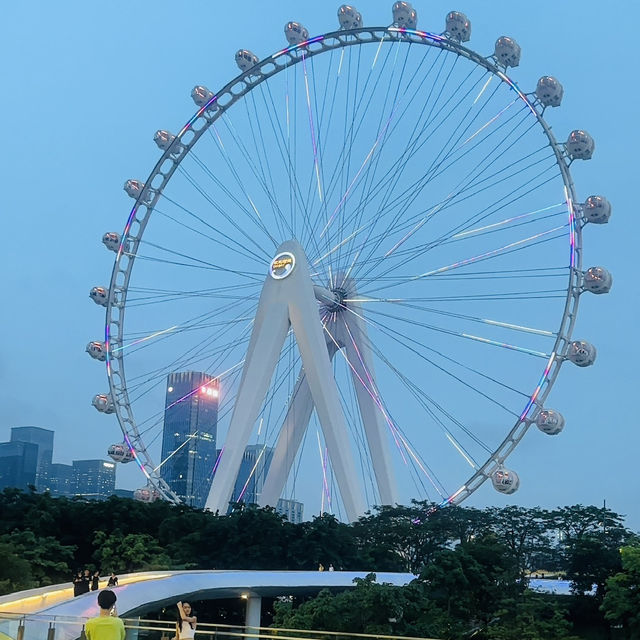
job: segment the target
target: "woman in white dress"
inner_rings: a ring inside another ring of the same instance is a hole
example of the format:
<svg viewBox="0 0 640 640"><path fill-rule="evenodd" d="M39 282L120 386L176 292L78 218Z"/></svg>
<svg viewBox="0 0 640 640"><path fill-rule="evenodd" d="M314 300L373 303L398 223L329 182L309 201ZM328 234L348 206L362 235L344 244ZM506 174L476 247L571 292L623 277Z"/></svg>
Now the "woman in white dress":
<svg viewBox="0 0 640 640"><path fill-rule="evenodd" d="M190 604L186 602L178 602L177 606L179 614L179 618L177 622L176 635L173 640L189 640L194 638L197 624L197 617L192 615L192 609Z"/></svg>

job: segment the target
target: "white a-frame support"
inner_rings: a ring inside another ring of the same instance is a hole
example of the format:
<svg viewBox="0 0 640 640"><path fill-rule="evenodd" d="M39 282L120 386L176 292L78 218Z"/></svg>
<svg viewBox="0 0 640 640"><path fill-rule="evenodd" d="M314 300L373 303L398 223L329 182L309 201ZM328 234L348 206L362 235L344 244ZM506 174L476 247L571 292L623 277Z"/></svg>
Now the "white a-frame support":
<svg viewBox="0 0 640 640"><path fill-rule="evenodd" d="M385 411L378 393L372 355L365 324L360 307L357 303L351 302L341 306L341 310L333 315L333 319L328 321L325 335L327 352L331 361L339 350L343 350L351 375L368 446L381 504L392 505L397 504L397 494L389 451ZM260 499L260 504L275 506L283 490L311 417L314 405L312 394L303 368L299 374L275 448ZM342 281L342 288L348 292L350 297L355 297L355 287L349 279Z"/></svg>
<svg viewBox="0 0 640 640"><path fill-rule="evenodd" d="M305 377L323 432L334 472L348 519L354 521L365 512L365 504L358 484L356 468L349 441L345 422L318 311L318 305L304 252L298 241L290 240L281 245L272 263L261 294L228 433L206 505L212 511L226 512L242 457L268 388L290 326L294 332L305 373Z"/></svg>

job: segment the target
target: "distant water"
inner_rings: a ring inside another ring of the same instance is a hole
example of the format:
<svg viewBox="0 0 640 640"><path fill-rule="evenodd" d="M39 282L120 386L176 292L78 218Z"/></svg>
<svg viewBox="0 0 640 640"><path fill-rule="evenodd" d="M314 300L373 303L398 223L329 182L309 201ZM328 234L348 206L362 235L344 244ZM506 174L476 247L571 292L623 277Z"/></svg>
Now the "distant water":
<svg viewBox="0 0 640 640"><path fill-rule="evenodd" d="M552 593L560 595L571 595L571 590L570 588L571 582L567 580L531 578L529 581L529 586L531 589L539 592ZM589 593L595 593L595 585Z"/></svg>

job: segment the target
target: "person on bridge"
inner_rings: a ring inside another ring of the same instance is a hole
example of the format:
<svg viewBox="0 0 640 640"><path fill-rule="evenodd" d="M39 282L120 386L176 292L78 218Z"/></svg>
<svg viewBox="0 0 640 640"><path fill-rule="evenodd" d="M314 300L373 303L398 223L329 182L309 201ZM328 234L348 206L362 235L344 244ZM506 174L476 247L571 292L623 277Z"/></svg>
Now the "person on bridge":
<svg viewBox="0 0 640 640"><path fill-rule="evenodd" d="M95 571L92 576L91 579L91 591L96 591L99 589L99 585L100 573L99 571Z"/></svg>
<svg viewBox="0 0 640 640"><path fill-rule="evenodd" d="M100 592L97 599L100 610L99 616L88 620L85 626L85 633L87 640L125 640L126 634L123 621L117 617L115 610L115 605L117 598L113 591L107 589Z"/></svg>
<svg viewBox="0 0 640 640"><path fill-rule="evenodd" d="M74 598L84 593L83 586L84 588L84 581L82 571L78 571L72 582L73 582Z"/></svg>
<svg viewBox="0 0 640 640"><path fill-rule="evenodd" d="M117 587L118 585L118 578L116 574L112 570L110 577L109 577L107 586L110 587Z"/></svg>
<svg viewBox="0 0 640 640"><path fill-rule="evenodd" d="M189 640L194 638L197 622L197 617L192 615L192 610L191 605L187 602L178 602L177 606L179 613L179 618L176 624L176 635L174 636L174 640Z"/></svg>

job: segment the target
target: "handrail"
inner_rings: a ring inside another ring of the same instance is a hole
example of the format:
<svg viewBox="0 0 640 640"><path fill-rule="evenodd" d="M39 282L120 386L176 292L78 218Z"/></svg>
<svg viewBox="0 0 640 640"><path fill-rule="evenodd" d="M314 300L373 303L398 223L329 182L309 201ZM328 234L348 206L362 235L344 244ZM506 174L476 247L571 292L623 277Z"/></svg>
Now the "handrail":
<svg viewBox="0 0 640 640"><path fill-rule="evenodd" d="M219 636L257 640L264 638L283 640L299 640L303 638L310 640L331 637L352 638L367 638L373 640L399 640L400 636L381 634L373 634L301 629L244 626L238 625L204 623L198 622L198 635L203 638L215 638ZM6 612L0 612L0 621L17 621L20 627L26 627L26 623L31 622L63 627L69 625L74 625L84 630L86 622L89 618L85 617L59 616L44 614L22 614ZM175 623L169 621L123 618L125 629L133 629L173 634L175 630ZM402 640L432 640L434 639L410 636L402 636Z"/></svg>

